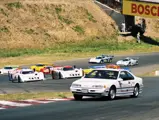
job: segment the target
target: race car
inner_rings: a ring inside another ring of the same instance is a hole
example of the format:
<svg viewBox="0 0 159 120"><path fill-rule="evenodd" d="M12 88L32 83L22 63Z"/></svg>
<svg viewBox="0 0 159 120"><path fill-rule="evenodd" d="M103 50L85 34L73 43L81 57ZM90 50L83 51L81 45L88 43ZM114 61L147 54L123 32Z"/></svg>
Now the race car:
<svg viewBox="0 0 159 120"><path fill-rule="evenodd" d="M9 80L13 82L16 81L18 81L20 83L30 81L32 81L45 80L44 75L42 72L38 72L34 71L31 69L18 69L13 72L11 73L8 73Z"/></svg>
<svg viewBox="0 0 159 120"><path fill-rule="evenodd" d="M52 69L53 71L53 66L46 66L42 68L41 67L40 72L43 72L45 74L51 74Z"/></svg>
<svg viewBox="0 0 159 120"><path fill-rule="evenodd" d="M114 57L113 55L100 55L94 58L91 58L89 61L89 63L103 63L110 62L108 63L112 62L112 61Z"/></svg>
<svg viewBox="0 0 159 120"><path fill-rule="evenodd" d="M88 74L90 72L95 69L102 68L106 68L106 65L96 65L94 66L89 66L88 69L83 69L84 74Z"/></svg>
<svg viewBox="0 0 159 120"><path fill-rule="evenodd" d="M82 77L83 75L83 70L80 68L81 69L75 68L72 66L65 66L60 69L57 69L56 71L56 69L52 71L52 79L58 79L69 78Z"/></svg>
<svg viewBox="0 0 159 120"><path fill-rule="evenodd" d="M72 83L70 87L70 90L73 94L75 100L80 100L84 97L82 96L100 97L107 97L111 100L115 99L118 96L125 96L138 97L139 94L142 93L143 83L143 79L134 75L134 74L126 70L122 69L117 69L99 68L101 69L96 69L92 71L88 74L77 80Z"/></svg>
<svg viewBox="0 0 159 120"><path fill-rule="evenodd" d="M0 70L0 74L8 74L8 72L10 72L18 68L20 66L5 66L1 69Z"/></svg>
<svg viewBox="0 0 159 120"><path fill-rule="evenodd" d="M129 66L138 65L139 61L138 63L138 59L128 57L126 58L125 58L116 62L117 65L122 66Z"/></svg>
<svg viewBox="0 0 159 120"><path fill-rule="evenodd" d="M60 66L46 66L42 68L41 67L40 72L43 72L45 74L51 74L53 70L60 70L64 67Z"/></svg>
<svg viewBox="0 0 159 120"><path fill-rule="evenodd" d="M36 64L30 67L31 69L35 71L40 72L41 69L49 65L47 64L43 64L39 63L41 64Z"/></svg>

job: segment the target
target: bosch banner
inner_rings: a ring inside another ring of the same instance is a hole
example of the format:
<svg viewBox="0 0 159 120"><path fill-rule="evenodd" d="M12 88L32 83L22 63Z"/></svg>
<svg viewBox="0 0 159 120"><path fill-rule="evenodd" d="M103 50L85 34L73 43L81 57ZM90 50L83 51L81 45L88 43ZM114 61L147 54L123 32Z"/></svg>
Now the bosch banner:
<svg viewBox="0 0 159 120"><path fill-rule="evenodd" d="M123 14L127 15L138 16L153 18L159 18L159 3L157 4L153 3L139 2L127 0L123 0Z"/></svg>

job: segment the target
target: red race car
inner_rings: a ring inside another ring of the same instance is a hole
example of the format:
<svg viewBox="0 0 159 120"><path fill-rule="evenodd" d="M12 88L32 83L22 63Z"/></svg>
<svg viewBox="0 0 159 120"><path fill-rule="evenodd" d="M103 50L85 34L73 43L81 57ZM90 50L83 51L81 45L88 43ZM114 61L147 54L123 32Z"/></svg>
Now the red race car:
<svg viewBox="0 0 159 120"><path fill-rule="evenodd" d="M47 66L45 67L41 69L40 68L40 72L43 72L45 74L51 74L53 70L59 70L63 68L64 67L58 66Z"/></svg>

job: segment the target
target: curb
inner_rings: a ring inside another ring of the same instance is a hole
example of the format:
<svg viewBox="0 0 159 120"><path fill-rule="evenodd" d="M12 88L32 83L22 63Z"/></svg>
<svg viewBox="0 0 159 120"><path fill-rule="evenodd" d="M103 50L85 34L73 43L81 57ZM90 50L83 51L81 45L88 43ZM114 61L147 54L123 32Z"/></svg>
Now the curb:
<svg viewBox="0 0 159 120"><path fill-rule="evenodd" d="M74 99L72 98L61 98L63 99L59 98L54 98L56 99L42 99L36 100L32 99L24 100L19 100L15 101L17 100L13 101L12 100L10 101L0 100L0 110L9 109L11 108L24 107L35 105L44 104L56 102L63 101L69 101Z"/></svg>

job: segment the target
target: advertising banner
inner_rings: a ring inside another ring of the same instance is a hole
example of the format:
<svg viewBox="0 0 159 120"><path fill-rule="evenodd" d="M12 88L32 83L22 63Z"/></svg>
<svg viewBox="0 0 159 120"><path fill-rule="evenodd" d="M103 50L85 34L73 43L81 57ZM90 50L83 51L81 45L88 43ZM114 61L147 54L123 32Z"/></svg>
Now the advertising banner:
<svg viewBox="0 0 159 120"><path fill-rule="evenodd" d="M122 10L124 15L140 16L144 17L155 18L159 18L159 3L154 3L146 2L137 1L127 0L123 0L123 10ZM151 0L151 2L153 1L154 0ZM144 0L146 1L148 1L148 0ZM143 0L141 0L143 1L145 1ZM155 0L154 1L155 2Z"/></svg>

